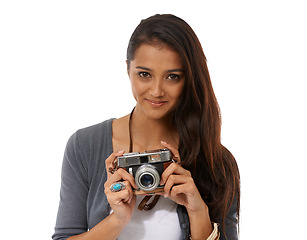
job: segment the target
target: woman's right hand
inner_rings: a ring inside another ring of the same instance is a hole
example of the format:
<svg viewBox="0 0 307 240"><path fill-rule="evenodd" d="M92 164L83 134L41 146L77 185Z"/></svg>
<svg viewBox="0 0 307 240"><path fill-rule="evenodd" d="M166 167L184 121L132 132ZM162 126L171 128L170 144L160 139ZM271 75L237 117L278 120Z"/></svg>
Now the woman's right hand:
<svg viewBox="0 0 307 240"><path fill-rule="evenodd" d="M133 176L123 169L119 169L113 173L113 174L109 172L109 167L113 167L113 163L116 159L118 157L123 155L124 151L120 151L111 154L105 161L106 169L108 174L108 178L104 185L105 189L105 193L107 197L109 203L113 211L113 213L118 220L124 224L127 224L130 220L135 206L136 200L135 196L132 189L133 188L137 189L138 188L134 180ZM117 181L122 181L125 185L125 189L117 192L112 192L109 187L114 183L119 182Z"/></svg>

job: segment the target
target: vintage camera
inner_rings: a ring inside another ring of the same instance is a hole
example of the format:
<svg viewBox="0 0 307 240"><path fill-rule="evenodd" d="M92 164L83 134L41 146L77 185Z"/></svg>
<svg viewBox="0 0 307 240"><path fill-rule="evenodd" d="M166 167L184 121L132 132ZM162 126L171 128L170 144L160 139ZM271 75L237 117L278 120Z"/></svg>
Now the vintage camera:
<svg viewBox="0 0 307 240"><path fill-rule="evenodd" d="M163 191L163 186L160 185L160 178L164 170L173 162L172 157L172 152L168 149L161 149L155 150L148 151L141 153L137 152L131 153L127 153L122 156L117 158L117 167L126 169L135 179L135 182L139 188L139 189L135 191L135 194L152 194L158 192Z"/></svg>

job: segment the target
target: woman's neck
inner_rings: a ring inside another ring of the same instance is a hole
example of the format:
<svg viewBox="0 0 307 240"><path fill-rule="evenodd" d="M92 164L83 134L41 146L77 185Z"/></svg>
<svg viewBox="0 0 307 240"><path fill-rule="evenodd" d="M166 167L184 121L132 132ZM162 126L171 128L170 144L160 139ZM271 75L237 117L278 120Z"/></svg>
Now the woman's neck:
<svg viewBox="0 0 307 240"><path fill-rule="evenodd" d="M170 119L166 117L163 119L152 119L147 117L139 111L135 110L132 117L131 122L130 131L133 146L132 149L133 152L142 152L148 150L152 150L156 149L163 148L161 142L162 140L171 144L175 147L178 147L179 143L179 138L177 132L174 127L170 123Z"/></svg>

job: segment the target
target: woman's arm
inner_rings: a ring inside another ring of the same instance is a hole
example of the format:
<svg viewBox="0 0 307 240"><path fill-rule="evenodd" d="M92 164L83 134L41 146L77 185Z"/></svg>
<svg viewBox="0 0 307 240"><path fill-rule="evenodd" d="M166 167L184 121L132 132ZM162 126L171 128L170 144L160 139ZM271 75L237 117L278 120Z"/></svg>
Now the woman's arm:
<svg viewBox="0 0 307 240"><path fill-rule="evenodd" d="M165 170L162 176L163 181L162 185L165 181L165 185L164 189L165 193L165 197L167 197L181 205L185 206L189 217L190 227L190 234L192 239L199 240L205 240L209 237L213 230L209 214L208 208L206 204L201 197L197 188L191 176L188 171L184 169L177 164L173 163Z"/></svg>
<svg viewBox="0 0 307 240"><path fill-rule="evenodd" d="M73 237L68 238L68 240L115 240L123 229L127 223L120 221L113 213L99 223L93 228L89 231L83 233L79 235L71 236Z"/></svg>
<svg viewBox="0 0 307 240"><path fill-rule="evenodd" d="M191 233L189 234L194 238L192 239L198 240L207 239L210 235L212 233L213 229L210 219L208 208L206 204L204 202L204 206L203 210L199 210L194 212L188 211L189 218L190 224L190 229Z"/></svg>
<svg viewBox="0 0 307 240"><path fill-rule="evenodd" d="M108 200L113 211L113 213L103 220L90 230L79 235L70 237L69 240L115 240L130 220L135 206L136 199L133 193L132 187L137 188L133 178L128 172L122 169L118 169L114 174L108 173L108 180L104 183L105 193L107 196ZM114 183L122 180L125 185L125 189L121 191L117 192L112 192L109 187ZM115 153L112 153L106 161L106 168L108 169L112 163L117 157L122 155L123 151Z"/></svg>
<svg viewBox="0 0 307 240"><path fill-rule="evenodd" d="M86 154L83 154L78 141L78 132L71 136L67 144L64 155L61 174L61 181L60 200L55 228L55 232L52 237L55 240L62 240L74 235L80 234L88 230L87 217L87 198L89 190L89 186L87 174L87 161Z"/></svg>
<svg viewBox="0 0 307 240"><path fill-rule="evenodd" d="M186 208L189 217L190 225L190 234L192 238L197 240L206 239L209 237L213 230L213 226L212 226L207 205L202 199L191 175L190 172L178 165L173 163L163 172L162 177L161 185L165 184L164 189L165 194L164 196L169 198ZM219 228L220 234L220 240L226 240L226 235L228 240L238 240L238 230L237 207L237 200L235 198L230 209L227 214L224 222L225 228L221 222ZM162 142L161 143L166 147L170 149L175 157L179 158L179 152L169 144Z"/></svg>
<svg viewBox="0 0 307 240"><path fill-rule="evenodd" d="M93 239L115 239L130 220L135 204L135 200L131 186L136 187L133 177L125 171L117 171L112 175L108 173L108 178L104 186L106 195L109 203L114 212L88 231L88 205L87 201L89 189L88 174L88 151L83 150L83 145L78 142L78 133L75 133L69 140L65 151L62 169L61 196L54 236L53 237L54 240L70 239L85 239L89 240ZM110 189L111 184L123 179L126 186L125 190L118 192L111 192ZM123 154L123 152L118 153L112 153L106 161L106 167L117 157Z"/></svg>
<svg viewBox="0 0 307 240"><path fill-rule="evenodd" d="M188 213L190 224L191 235L192 239L205 240L209 237L213 230L209 214L208 208L206 204L203 200L195 184L190 172L182 167L176 163L172 163L163 173L161 177L161 185L164 185L164 196L169 198L174 201L178 204L185 206ZM179 151L171 145L164 142L161 142L164 146L171 150L174 158L180 159Z"/></svg>

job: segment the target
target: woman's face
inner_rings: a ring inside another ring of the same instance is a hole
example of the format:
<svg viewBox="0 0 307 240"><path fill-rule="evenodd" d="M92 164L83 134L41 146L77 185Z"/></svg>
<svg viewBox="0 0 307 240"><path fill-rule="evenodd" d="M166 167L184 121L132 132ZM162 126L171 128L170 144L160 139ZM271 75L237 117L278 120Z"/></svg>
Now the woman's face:
<svg viewBox="0 0 307 240"><path fill-rule="evenodd" d="M171 49L164 43L153 45L143 44L135 51L134 58L130 63L130 68L128 69L128 73L131 83L133 95L137 102L136 111L141 111L148 117L154 119L161 119L165 117L169 117L178 102L184 86L185 78L182 61L180 55L175 51Z"/></svg>

